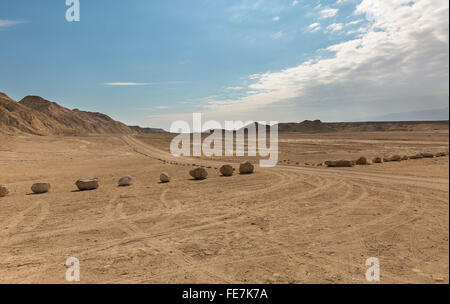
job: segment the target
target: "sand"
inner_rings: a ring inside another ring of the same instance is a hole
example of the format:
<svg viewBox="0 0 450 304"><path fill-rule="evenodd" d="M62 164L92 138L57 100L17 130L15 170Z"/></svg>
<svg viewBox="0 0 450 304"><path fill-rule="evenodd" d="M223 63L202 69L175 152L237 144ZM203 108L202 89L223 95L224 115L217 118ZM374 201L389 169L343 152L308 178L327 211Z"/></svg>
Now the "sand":
<svg viewBox="0 0 450 304"><path fill-rule="evenodd" d="M170 134L122 135L74 137L0 136L0 183L9 187L10 195L0 199L0 283L65 283L66 259L73 256L80 260L81 283L365 283L366 259L372 257L380 259L381 283L449 283L449 162L447 157L343 168L329 168L312 166L325 160L344 159L424 152L438 152L448 150L448 129L416 132L364 132L320 134L280 133L281 164L274 168L257 168L254 175L220 176L218 168L227 162L237 168L239 162L248 158L228 158L176 159L168 153ZM78 192L74 183L78 178L99 177L101 187L96 191ZM208 166L208 180L193 181L189 175L192 164ZM30 185L41 180L51 182L51 192L41 195L31 195ZM117 187L118 178L127 175L133 176L133 186ZM166 171L172 178L171 183L159 184L159 174Z"/></svg>

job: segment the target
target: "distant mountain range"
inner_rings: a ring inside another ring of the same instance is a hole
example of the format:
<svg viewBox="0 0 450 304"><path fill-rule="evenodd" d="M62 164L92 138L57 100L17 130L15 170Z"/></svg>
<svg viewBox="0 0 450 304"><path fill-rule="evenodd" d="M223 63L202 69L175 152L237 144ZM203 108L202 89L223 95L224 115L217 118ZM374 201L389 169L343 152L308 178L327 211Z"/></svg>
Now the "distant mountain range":
<svg viewBox="0 0 450 304"><path fill-rule="evenodd" d="M128 126L111 118L105 114L82 111L77 109L71 110L37 96L28 96L17 102L5 94L0 92L0 133L14 134L19 133L25 133L37 135L76 135L99 134L135 134L166 133L164 129L154 128L144 128L137 126ZM447 109L391 114L378 118L386 121L356 122L329 122L325 123L319 120L287 123L278 123L278 132L293 132L318 133L344 131L405 131L422 130L449 129L448 114L448 107ZM412 119L426 117L445 118L440 120L432 121L388 121L397 117L402 117ZM265 126L255 123L256 128Z"/></svg>
<svg viewBox="0 0 450 304"><path fill-rule="evenodd" d="M278 130L280 133L289 132L316 133L322 133L343 131L348 132L364 132L387 131L421 131L436 130L449 129L449 120L423 121L382 121L360 122L323 122L319 120L310 121L310 119L302 122L280 123L278 125ZM266 132L269 132L268 126L255 123L255 129L257 130L261 127L266 127Z"/></svg>
<svg viewBox="0 0 450 304"><path fill-rule="evenodd" d="M448 108L414 111L397 113L393 113L379 116L370 117L370 120L375 121L418 121L416 120L422 121L449 120L449 108Z"/></svg>

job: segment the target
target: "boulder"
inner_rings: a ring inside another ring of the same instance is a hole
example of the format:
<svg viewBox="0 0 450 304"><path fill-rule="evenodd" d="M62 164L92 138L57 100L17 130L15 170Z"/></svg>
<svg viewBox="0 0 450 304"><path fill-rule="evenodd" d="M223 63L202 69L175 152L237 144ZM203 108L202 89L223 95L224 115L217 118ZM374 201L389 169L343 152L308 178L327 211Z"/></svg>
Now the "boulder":
<svg viewBox="0 0 450 304"><path fill-rule="evenodd" d="M197 168L190 171L190 175L195 179L198 180L202 180L207 178L208 174L208 172L203 168Z"/></svg>
<svg viewBox="0 0 450 304"><path fill-rule="evenodd" d="M160 179L161 183L166 183L170 182L171 179L168 173L164 172L163 171L160 175Z"/></svg>
<svg viewBox="0 0 450 304"><path fill-rule="evenodd" d="M444 152L438 152L440 153L436 153L435 157L445 157L446 155L446 153Z"/></svg>
<svg viewBox="0 0 450 304"><path fill-rule="evenodd" d="M75 183L78 188L80 191L93 190L97 189L99 186L98 178L94 178L90 179L81 179L79 180Z"/></svg>
<svg viewBox="0 0 450 304"><path fill-rule="evenodd" d="M47 193L50 189L51 188L50 183L46 182L39 182L32 185L31 190L34 192L32 193L38 194Z"/></svg>
<svg viewBox="0 0 450 304"><path fill-rule="evenodd" d="M223 165L220 169L220 173L224 176L232 176L233 174L233 167L230 165Z"/></svg>
<svg viewBox="0 0 450 304"><path fill-rule="evenodd" d="M402 158L403 161L409 160L409 157L406 155L405 154Z"/></svg>
<svg viewBox="0 0 450 304"><path fill-rule="evenodd" d="M374 163L382 163L382 161L381 157L376 157L371 161Z"/></svg>
<svg viewBox="0 0 450 304"><path fill-rule="evenodd" d="M326 161L325 164L329 167L353 167L355 163L353 162L355 161L344 160L340 160L338 161Z"/></svg>
<svg viewBox="0 0 450 304"><path fill-rule="evenodd" d="M132 184L132 177L128 176L123 176L125 177L120 178L118 182L118 186L120 187L124 187L129 186Z"/></svg>
<svg viewBox="0 0 450 304"><path fill-rule="evenodd" d="M240 174L250 174L254 173L254 165L247 161L248 162L241 163L239 169Z"/></svg>
<svg viewBox="0 0 450 304"><path fill-rule="evenodd" d="M0 186L0 197L3 197L9 194L9 192L7 188L5 186L1 185Z"/></svg>
<svg viewBox="0 0 450 304"><path fill-rule="evenodd" d="M434 154L430 153L424 153L422 154L424 158L434 158Z"/></svg>
<svg viewBox="0 0 450 304"><path fill-rule="evenodd" d="M391 162L395 162L403 160L401 159L403 158L399 155L395 155L391 157L390 160Z"/></svg>
<svg viewBox="0 0 450 304"><path fill-rule="evenodd" d="M414 159L422 159L423 158L423 154L421 153L419 153L415 155Z"/></svg>
<svg viewBox="0 0 450 304"><path fill-rule="evenodd" d="M399 155L393 155L395 156L388 157L384 157L383 160L385 162L397 162L402 160L402 157Z"/></svg>
<svg viewBox="0 0 450 304"><path fill-rule="evenodd" d="M369 164L367 160L363 155L362 157L361 157L357 160L355 161L356 165L367 165Z"/></svg>

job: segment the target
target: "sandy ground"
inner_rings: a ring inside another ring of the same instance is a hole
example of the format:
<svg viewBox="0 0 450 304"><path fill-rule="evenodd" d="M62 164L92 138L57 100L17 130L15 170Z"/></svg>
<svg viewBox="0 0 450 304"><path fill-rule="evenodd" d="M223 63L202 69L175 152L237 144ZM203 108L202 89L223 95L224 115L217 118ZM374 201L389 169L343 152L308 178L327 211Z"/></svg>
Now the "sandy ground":
<svg viewBox="0 0 450 304"><path fill-rule="evenodd" d="M280 165L269 169L257 168L255 175L220 177L216 168L227 162L235 164L244 159L175 159L167 152L171 136L162 134L144 136L70 137L0 136L0 183L8 187L12 194L0 199L0 283L65 283L66 258L75 257L81 261L81 283L365 283L366 258L378 257L381 267L381 283L449 283L449 157L408 161L342 169L312 166L328 159L354 159L362 155L369 156L448 151L448 130L425 132L390 132L326 134L280 134ZM74 183L78 178L98 176L102 185L97 191L77 192ZM193 164L208 166L209 178L203 181L191 181L188 172ZM51 192L43 195L31 195L30 186L36 181L49 181L52 185ZM125 175L132 175L135 183L131 187L117 188L117 179ZM174 178L170 184L159 184L159 173L167 171Z"/></svg>

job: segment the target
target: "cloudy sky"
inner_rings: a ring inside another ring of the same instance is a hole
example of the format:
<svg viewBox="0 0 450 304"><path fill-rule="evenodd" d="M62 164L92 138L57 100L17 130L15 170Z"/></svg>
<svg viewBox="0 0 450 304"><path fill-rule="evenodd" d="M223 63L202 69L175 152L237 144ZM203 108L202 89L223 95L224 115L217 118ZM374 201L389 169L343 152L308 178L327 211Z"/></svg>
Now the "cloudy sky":
<svg viewBox="0 0 450 304"><path fill-rule="evenodd" d="M426 119L430 113L443 113L442 109L448 108L449 88L449 2L445 0L341 0L334 1L292 0L179 0L159 1L137 0L131 1L81 0L81 22L67 23L65 1L4 0L0 2L0 90L18 100L26 95L39 95L68 107L103 112L128 124L169 128L172 121L179 119L190 120L193 112L202 112L205 119L227 120L296 121L307 119L321 119L325 121L351 121L370 120L386 117L400 117L404 113Z"/></svg>

